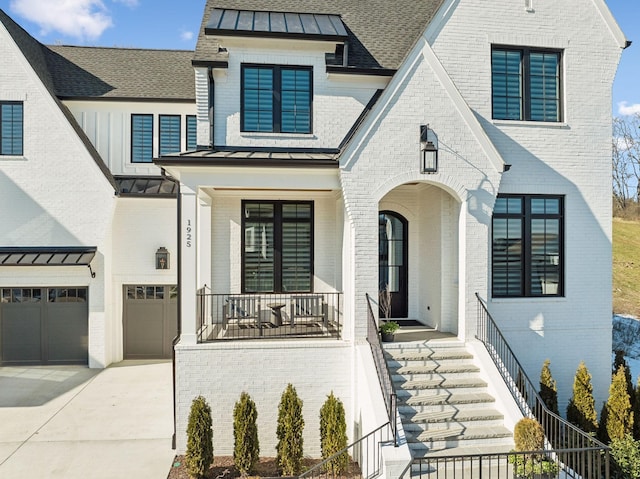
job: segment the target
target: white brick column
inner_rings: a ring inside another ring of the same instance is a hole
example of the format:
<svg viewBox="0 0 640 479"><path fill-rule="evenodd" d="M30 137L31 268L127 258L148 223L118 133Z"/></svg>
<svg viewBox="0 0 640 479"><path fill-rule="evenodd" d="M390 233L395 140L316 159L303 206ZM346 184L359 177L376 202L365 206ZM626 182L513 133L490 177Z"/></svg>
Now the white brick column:
<svg viewBox="0 0 640 479"><path fill-rule="evenodd" d="M180 219L180 235L181 253L180 269L181 329L180 343L184 345L197 343L196 328L197 328L196 307L197 267L197 239L198 234L197 227L198 199L196 193L186 185L181 185Z"/></svg>
<svg viewBox="0 0 640 479"><path fill-rule="evenodd" d="M212 198L202 192L198 199L197 237L198 241L197 254L197 276L198 286L206 285L212 288L212 283L211 266L212 262L211 253L211 226L212 210Z"/></svg>

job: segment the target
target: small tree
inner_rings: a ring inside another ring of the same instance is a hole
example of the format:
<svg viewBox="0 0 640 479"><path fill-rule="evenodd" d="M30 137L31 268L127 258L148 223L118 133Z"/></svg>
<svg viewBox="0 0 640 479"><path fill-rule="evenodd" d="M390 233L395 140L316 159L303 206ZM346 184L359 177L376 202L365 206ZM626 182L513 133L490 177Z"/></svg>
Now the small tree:
<svg viewBox="0 0 640 479"><path fill-rule="evenodd" d="M624 355L624 351L620 350L615 351L615 356L614 363L612 371L612 378L618 371L621 366L624 368L625 376L627 384L627 392L629 396L631 403L633 404L635 400L635 389L632 380L630 368L626 361Z"/></svg>
<svg viewBox="0 0 640 479"><path fill-rule="evenodd" d="M627 390L626 376L624 366L621 365L612 380L609 391L609 397L606 406L606 428L607 434L610 440L621 440L628 434L632 433L634 419L629 396Z"/></svg>
<svg viewBox="0 0 640 479"><path fill-rule="evenodd" d="M540 375L540 395L549 410L559 415L557 391L557 386L556 382L552 376L550 368L550 361L548 358L543 364Z"/></svg>
<svg viewBox="0 0 640 479"><path fill-rule="evenodd" d="M243 392L239 400L235 405L233 414L234 418L234 451L233 455L235 465L242 475L245 476L252 472L259 459L259 445L257 423L258 412L255 404L247 392Z"/></svg>
<svg viewBox="0 0 640 479"><path fill-rule="evenodd" d="M631 435L626 435L621 439L616 439L611 442L611 455L613 458L613 465L614 477L627 478L636 478L640 477L640 444L634 440Z"/></svg>
<svg viewBox="0 0 640 479"><path fill-rule="evenodd" d="M584 361L581 361L575 374L573 386L573 394L569 402L567 409L567 420L581 429L586 432L592 433L597 431L597 414L595 408L595 403L591 381L591 374L589 373Z"/></svg>
<svg viewBox="0 0 640 479"><path fill-rule="evenodd" d="M185 456L185 466L190 476L197 479L204 478L212 463L214 458L213 451L213 437L211 409L207 402L201 395L194 399L192 403L188 420L187 435L187 448Z"/></svg>
<svg viewBox="0 0 640 479"><path fill-rule="evenodd" d="M303 438L304 420L302 412L303 401L299 398L295 389L291 384L288 384L281 397L278 412L278 420L276 433L278 441L276 448L277 453L276 462L283 475L296 475L300 473L302 464L303 452Z"/></svg>
<svg viewBox="0 0 640 479"><path fill-rule="evenodd" d="M320 434L322 458L326 459L339 452L347 447L346 420L344 407L342 402L334 396L332 391L320 410ZM327 465L327 472L335 476L345 471L349 462L348 454L345 452L332 460Z"/></svg>

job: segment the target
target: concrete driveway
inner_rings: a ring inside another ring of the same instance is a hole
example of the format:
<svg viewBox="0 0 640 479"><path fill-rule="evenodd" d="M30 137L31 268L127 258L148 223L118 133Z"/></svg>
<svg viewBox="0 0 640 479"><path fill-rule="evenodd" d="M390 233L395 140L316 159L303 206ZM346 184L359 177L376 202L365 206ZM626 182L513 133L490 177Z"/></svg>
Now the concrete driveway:
<svg viewBox="0 0 640 479"><path fill-rule="evenodd" d="M171 362L123 361L104 370L93 370L77 366L17 367L0 367L0 477L62 478L66 479L85 478L99 479L132 478L166 479L174 454L171 448L173 425Z"/></svg>

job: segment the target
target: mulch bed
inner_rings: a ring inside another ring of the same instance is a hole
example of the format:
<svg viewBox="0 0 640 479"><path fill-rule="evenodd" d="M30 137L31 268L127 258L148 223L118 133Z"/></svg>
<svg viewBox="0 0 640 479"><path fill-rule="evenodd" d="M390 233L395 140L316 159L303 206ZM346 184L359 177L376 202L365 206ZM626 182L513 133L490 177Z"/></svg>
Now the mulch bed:
<svg viewBox="0 0 640 479"><path fill-rule="evenodd" d="M206 479L226 479L241 478L241 475L234 465L232 456L215 456L213 464L206 475ZM256 467L255 475L248 477L252 479L263 479L280 477L277 470L275 458L260 458L259 464ZM167 479L191 479L184 466L184 456L176 456L173 462ZM348 472L339 476L333 476L324 474L320 475L315 475L314 478L349 479L356 479L361 478L361 473L357 465L352 463ZM306 458L303 462L305 470L311 467L319 462L319 460Z"/></svg>

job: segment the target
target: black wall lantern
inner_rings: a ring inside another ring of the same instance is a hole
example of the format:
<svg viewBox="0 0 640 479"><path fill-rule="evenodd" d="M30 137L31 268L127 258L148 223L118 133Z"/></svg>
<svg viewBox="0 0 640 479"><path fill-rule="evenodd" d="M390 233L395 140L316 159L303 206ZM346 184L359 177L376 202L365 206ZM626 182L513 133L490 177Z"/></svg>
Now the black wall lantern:
<svg viewBox="0 0 640 479"><path fill-rule="evenodd" d="M170 263L169 264L170 256L168 250L164 247L160 247L156 253L156 269L169 269Z"/></svg>
<svg viewBox="0 0 640 479"><path fill-rule="evenodd" d="M436 173L438 168L438 152L437 148L429 138L429 129L428 125L420 125L420 138L421 160L421 173Z"/></svg>

